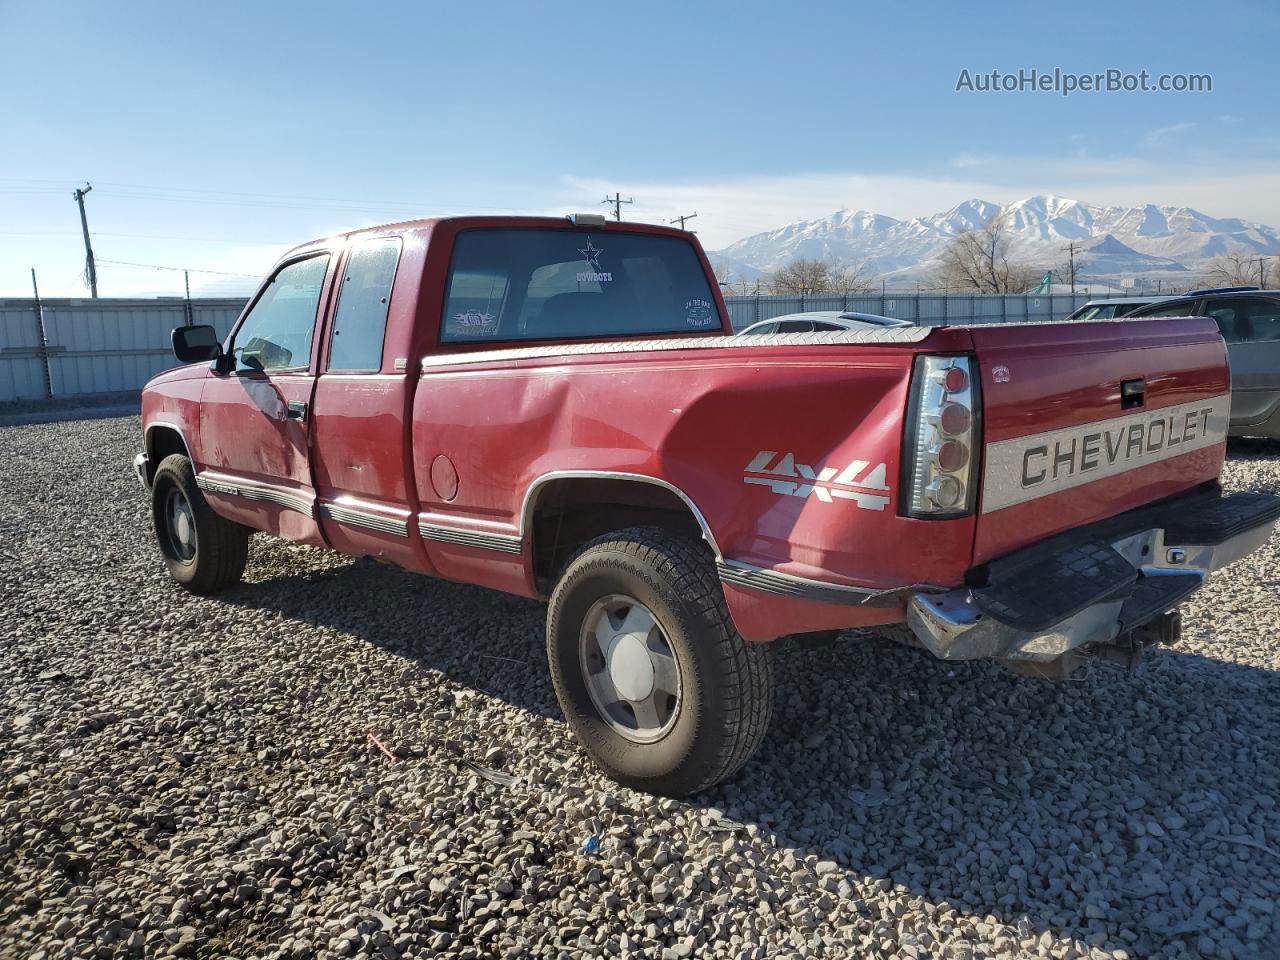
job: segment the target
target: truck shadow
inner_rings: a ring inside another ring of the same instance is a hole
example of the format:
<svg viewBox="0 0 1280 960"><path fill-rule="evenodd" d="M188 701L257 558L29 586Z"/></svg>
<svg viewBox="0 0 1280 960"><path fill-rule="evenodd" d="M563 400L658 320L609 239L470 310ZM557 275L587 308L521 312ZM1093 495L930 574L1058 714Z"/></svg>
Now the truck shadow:
<svg viewBox="0 0 1280 960"><path fill-rule="evenodd" d="M1280 857L1264 842L1280 830L1274 797L1280 782L1280 748L1268 734L1280 725L1280 673L1171 650L1151 653L1137 678L1101 665L1081 680L1055 684L1014 676L989 663L945 663L856 630L828 647L810 651L783 644L775 656L778 690L773 727L761 749L736 780L692 801L759 830L799 859L815 858L993 925L984 940L1006 931L1015 939L1048 931L1146 955L1191 949L1241 898L1280 896ZM243 586L224 595L228 602L340 630L538 716L560 718L545 666L542 605L360 561ZM841 872L824 881L839 896ZM874 923L879 907L869 901L862 908Z"/></svg>

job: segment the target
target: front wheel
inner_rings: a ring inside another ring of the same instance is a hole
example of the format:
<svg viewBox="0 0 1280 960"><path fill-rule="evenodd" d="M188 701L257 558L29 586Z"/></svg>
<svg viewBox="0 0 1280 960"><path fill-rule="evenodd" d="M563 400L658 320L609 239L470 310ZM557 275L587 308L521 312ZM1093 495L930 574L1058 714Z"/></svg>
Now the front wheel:
<svg viewBox="0 0 1280 960"><path fill-rule="evenodd" d="M209 507L195 481L194 468L186 456L174 454L165 458L157 468L152 485L153 519L158 544L171 577L195 594L211 594L240 581L247 561L249 529L219 516Z"/></svg>
<svg viewBox="0 0 1280 960"><path fill-rule="evenodd" d="M772 709L772 678L768 647L746 643L733 628L710 553L703 543L656 529L633 528L606 535L587 545L568 565L552 593L547 622L548 657L555 690L570 727L591 757L615 780L640 790L680 797L705 789L737 773L764 737Z"/></svg>

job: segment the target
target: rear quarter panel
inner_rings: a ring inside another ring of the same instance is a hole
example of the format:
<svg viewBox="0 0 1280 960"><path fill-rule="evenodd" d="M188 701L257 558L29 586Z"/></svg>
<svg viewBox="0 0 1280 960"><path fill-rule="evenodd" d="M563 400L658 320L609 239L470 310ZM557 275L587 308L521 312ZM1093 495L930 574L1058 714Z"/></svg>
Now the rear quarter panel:
<svg viewBox="0 0 1280 960"><path fill-rule="evenodd" d="M525 494L541 476L558 471L593 471L644 474L675 484L705 515L723 558L796 575L882 589L922 581L954 583L967 565L972 545L973 519L931 522L898 517L901 432L912 361L919 344L716 349L471 362L429 357L414 402L413 433L419 496L424 511L480 523L498 532L518 533ZM438 496L421 466L443 453L455 464L459 479L457 496L447 503ZM929 349L962 349L969 341L960 331L944 331L929 338ZM805 472L821 481L804 485Z"/></svg>

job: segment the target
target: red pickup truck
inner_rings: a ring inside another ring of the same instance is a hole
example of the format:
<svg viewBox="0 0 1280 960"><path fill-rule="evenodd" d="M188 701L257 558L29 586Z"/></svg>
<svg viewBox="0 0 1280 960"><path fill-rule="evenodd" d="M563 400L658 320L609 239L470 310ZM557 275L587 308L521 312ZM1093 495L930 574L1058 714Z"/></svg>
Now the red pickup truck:
<svg viewBox="0 0 1280 960"><path fill-rule="evenodd" d="M943 659L991 658L1039 675L1065 675L1089 652L1130 659L1144 642L1176 640L1175 607L1213 571L1261 545L1280 512L1280 497L1220 492L1231 386L1222 338L1211 319L868 330L736 337L704 253L689 232L581 216L566 218L455 218L390 225L306 244L287 254L221 343L209 326L174 330L179 367L156 376L143 392L144 449L134 466L151 493L158 546L173 577L195 593L211 593L240 580L252 531L392 562L406 569L548 600L547 647L553 682L569 724L594 759L618 781L657 792L686 795L734 774L762 739L772 706L769 642L784 635L906 624L897 633Z"/></svg>

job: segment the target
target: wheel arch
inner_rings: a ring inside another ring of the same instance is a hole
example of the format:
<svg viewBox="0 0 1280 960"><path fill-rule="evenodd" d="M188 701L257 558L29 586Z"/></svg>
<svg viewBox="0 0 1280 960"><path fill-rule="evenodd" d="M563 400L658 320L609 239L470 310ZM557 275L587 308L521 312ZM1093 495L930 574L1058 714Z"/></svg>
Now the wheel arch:
<svg viewBox="0 0 1280 960"><path fill-rule="evenodd" d="M526 491L520 517L520 535L530 549L532 578L540 592L546 593L560 569L581 545L610 530L648 524L699 537L707 542L718 561L723 555L705 516L690 496L671 482L643 474L606 471L557 471L538 477Z"/></svg>
<svg viewBox="0 0 1280 960"><path fill-rule="evenodd" d="M155 421L146 426L144 436L144 447L147 457L147 482L148 486L153 482L156 469L164 458L175 453L185 455L192 463L194 473L195 467L190 445L182 428L176 424L164 421Z"/></svg>

